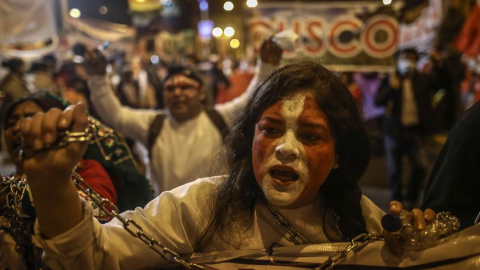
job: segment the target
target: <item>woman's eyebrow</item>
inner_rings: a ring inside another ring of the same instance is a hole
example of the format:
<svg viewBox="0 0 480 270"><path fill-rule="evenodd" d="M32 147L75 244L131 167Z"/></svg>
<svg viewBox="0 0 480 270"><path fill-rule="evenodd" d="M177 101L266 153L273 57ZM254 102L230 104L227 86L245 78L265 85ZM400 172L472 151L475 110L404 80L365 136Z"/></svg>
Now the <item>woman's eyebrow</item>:
<svg viewBox="0 0 480 270"><path fill-rule="evenodd" d="M300 125L304 127L317 128L326 130L328 129L325 124L321 123L317 123L306 121L303 121L299 122L299 126Z"/></svg>
<svg viewBox="0 0 480 270"><path fill-rule="evenodd" d="M284 123L283 119L281 119L265 116L267 117L263 117L259 120L265 120L275 123L282 124Z"/></svg>

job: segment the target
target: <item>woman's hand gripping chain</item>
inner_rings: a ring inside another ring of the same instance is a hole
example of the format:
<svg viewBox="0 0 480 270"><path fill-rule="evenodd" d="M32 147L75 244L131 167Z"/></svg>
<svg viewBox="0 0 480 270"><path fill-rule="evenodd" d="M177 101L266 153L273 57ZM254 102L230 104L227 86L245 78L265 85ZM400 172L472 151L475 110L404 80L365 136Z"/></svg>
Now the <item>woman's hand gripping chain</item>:
<svg viewBox="0 0 480 270"><path fill-rule="evenodd" d="M57 141L52 144L45 144L43 148L37 150L32 148L22 147L20 154L23 160L28 159L40 152L43 151L60 148L65 146L70 143L75 142L90 142L96 133L96 127L93 122L93 120L89 119L89 124L84 131L80 132L73 132L69 130L61 131L59 129Z"/></svg>
<svg viewBox="0 0 480 270"><path fill-rule="evenodd" d="M385 230L385 241L392 252L397 255L407 255L411 252L417 252L436 245L441 239L459 230L460 224L459 219L447 212L436 213L431 209L427 209L423 211L419 209L414 209L409 212L405 210L400 202L396 201L391 201L389 209L391 214L385 215L382 219L382 225Z"/></svg>
<svg viewBox="0 0 480 270"><path fill-rule="evenodd" d="M55 108L44 113L42 112L35 114L32 118L28 118L23 121L21 126L22 142L22 149L21 153L24 161L24 169L27 174L42 176L52 176L58 173L62 176L67 176L69 177L74 167L82 157L86 149L87 142L91 140L95 132L95 126L90 124L86 110L85 104L79 102L78 104L70 106L63 111Z"/></svg>

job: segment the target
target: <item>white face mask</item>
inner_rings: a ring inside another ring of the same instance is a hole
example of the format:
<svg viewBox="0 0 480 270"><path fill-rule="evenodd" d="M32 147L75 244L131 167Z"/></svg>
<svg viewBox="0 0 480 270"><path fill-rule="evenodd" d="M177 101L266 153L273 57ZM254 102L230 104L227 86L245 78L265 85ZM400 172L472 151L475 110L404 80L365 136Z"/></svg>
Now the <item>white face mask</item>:
<svg viewBox="0 0 480 270"><path fill-rule="evenodd" d="M397 69L400 74L403 75L407 74L407 73L415 70L416 66L412 61L405 59L399 59L397 65Z"/></svg>
<svg viewBox="0 0 480 270"><path fill-rule="evenodd" d="M397 69L400 74L405 75L408 71L408 67L409 65L407 60L402 59L398 61L397 65Z"/></svg>

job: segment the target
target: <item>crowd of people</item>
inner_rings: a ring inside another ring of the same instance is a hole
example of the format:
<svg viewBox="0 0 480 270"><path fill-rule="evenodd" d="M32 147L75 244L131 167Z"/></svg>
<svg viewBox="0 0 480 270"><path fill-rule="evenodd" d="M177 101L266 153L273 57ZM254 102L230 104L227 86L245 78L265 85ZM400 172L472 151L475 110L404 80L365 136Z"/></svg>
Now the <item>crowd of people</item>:
<svg viewBox="0 0 480 270"><path fill-rule="evenodd" d="M48 56L33 69L39 74L33 87L22 77L26 67L21 60L9 61L10 72L0 85L4 94L2 115L5 146L17 171L2 182L0 199L5 205L0 212L2 246L0 250L0 266L15 269L37 269L45 267L56 269L130 269L160 267L171 263L165 255L159 257L151 246L166 247L176 254L185 255L234 249L265 249L280 246L350 241L362 233L380 235L385 234L381 222L385 212L363 194L358 183L370 162L370 137L365 125L366 120L381 118L389 184L394 207L390 211L398 216L403 208L414 212L411 224L418 232L435 219L435 211L448 211L460 218L463 228L477 223L480 206L471 203L474 195L461 197L470 186L475 187L476 172L465 167L476 162L475 134L478 105L474 105L455 126L430 177L422 210L418 210L423 181L428 174L423 139L435 128L430 128L435 116L433 98L442 88L438 75L443 71L438 64L427 73L417 71L418 55L415 50L404 50L399 54L397 71L383 77L370 74L348 74L342 78L317 62L306 61L280 66L283 49L270 38L261 45L255 70L236 97L222 103L206 104L208 90L216 91L217 101L221 101L231 82L217 89L209 87L197 67L175 62L158 70L146 63L144 71L155 105L147 105L140 92L142 87L126 64L122 64L120 79L108 71L112 63L99 49L84 50L81 63L68 63L54 73L55 60ZM16 214L26 221L28 244L21 248L10 218ZM412 172L406 195L401 185L402 159L404 154L410 159ZM126 220L133 220L136 228L147 235L150 246L134 238L124 227ZM121 206L120 210L91 199L92 194L79 188L85 182L93 193ZM7 194L13 188L25 190L30 195L19 198ZM142 145L144 158L134 158L130 148ZM136 164L143 161L146 167L145 172ZM387 241L393 250L398 243ZM456 185L458 179L466 185Z"/></svg>

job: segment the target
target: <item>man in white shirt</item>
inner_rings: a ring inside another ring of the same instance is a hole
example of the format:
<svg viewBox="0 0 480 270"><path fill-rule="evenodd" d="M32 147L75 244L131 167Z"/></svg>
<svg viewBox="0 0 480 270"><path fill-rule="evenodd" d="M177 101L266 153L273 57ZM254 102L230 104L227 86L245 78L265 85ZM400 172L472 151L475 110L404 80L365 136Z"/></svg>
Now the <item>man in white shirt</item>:
<svg viewBox="0 0 480 270"><path fill-rule="evenodd" d="M148 165L148 172L156 195L163 191L169 190L198 178L218 174L214 165L218 163L217 156L221 147L223 137L216 123L204 108L202 102L205 95L201 78L191 68L185 67L172 68L163 81L164 88L163 96L166 106L166 110L140 110L121 106L112 89L105 74L106 60L97 52L89 52L85 57L89 78L88 82L92 93L91 99L95 109L103 121L118 131L150 148L150 161ZM226 127L230 127L234 116L239 109L244 106L249 94L264 77L280 63L282 51L272 40L266 40L260 51L261 60L257 68L256 74L245 94L230 102L213 106L216 120L223 121ZM163 115L161 122L161 132L149 143L149 130L158 115Z"/></svg>

